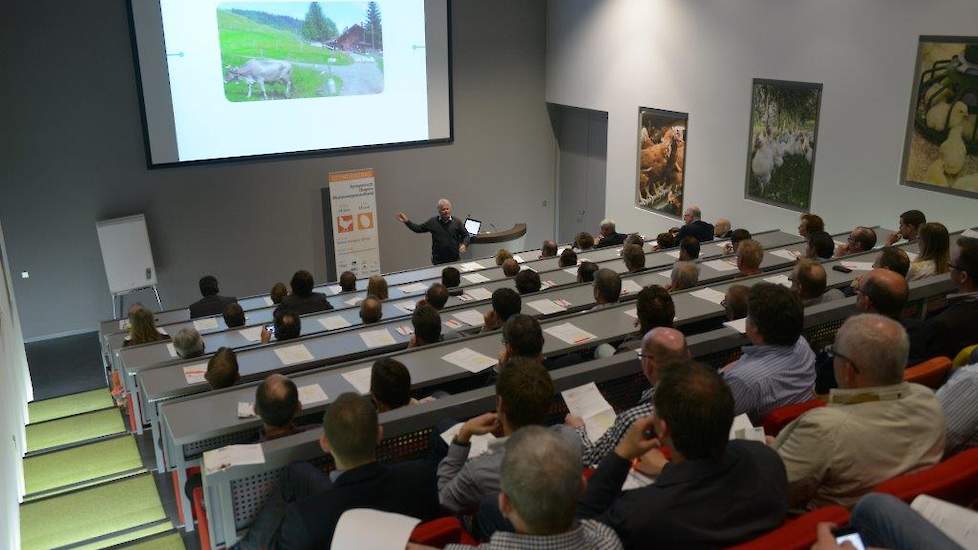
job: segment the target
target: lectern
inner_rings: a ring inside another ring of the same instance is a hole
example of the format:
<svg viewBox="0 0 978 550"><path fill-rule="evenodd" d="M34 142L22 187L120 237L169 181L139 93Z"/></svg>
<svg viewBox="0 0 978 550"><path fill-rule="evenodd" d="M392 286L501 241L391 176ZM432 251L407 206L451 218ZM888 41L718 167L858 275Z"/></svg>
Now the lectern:
<svg viewBox="0 0 978 550"><path fill-rule="evenodd" d="M526 223L519 223L509 229L498 231L485 231L483 225L483 231L472 237L467 252L463 255L463 259L481 258L494 255L498 249L503 248L515 253L527 249L525 243ZM524 258L528 261L532 258Z"/></svg>

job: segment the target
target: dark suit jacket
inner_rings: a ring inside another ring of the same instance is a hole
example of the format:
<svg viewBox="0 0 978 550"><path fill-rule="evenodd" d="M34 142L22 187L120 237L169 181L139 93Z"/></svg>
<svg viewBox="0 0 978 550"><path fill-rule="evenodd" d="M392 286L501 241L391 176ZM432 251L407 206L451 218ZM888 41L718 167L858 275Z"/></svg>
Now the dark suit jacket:
<svg viewBox="0 0 978 550"><path fill-rule="evenodd" d="M937 356L946 356L952 359L965 347L978 343L978 294L948 295L949 305L923 322L915 323L905 323L909 333L911 344L910 363L917 363Z"/></svg>
<svg viewBox="0 0 978 550"><path fill-rule="evenodd" d="M227 305L237 301L236 297L228 297L217 295L205 297L189 306L190 314L191 319L214 315L219 315L223 314L224 309Z"/></svg>
<svg viewBox="0 0 978 550"><path fill-rule="evenodd" d="M346 472L336 479L331 489L326 492L288 505L281 528L277 548L288 550L317 550L329 548L336 525L343 512L355 508L369 508L412 516L425 521L441 515L438 499L434 464L429 461L416 461L387 465L371 463Z"/></svg>
<svg viewBox="0 0 978 550"><path fill-rule="evenodd" d="M295 295L291 295L284 297L280 307L284 307L293 311L300 315L322 311L332 310L333 306L329 303L325 294L313 292L309 297L300 297Z"/></svg>
<svg viewBox="0 0 978 550"><path fill-rule="evenodd" d="M676 236L676 241L677 245L685 236L694 236L701 242L714 240L714 226L701 220L694 220L692 223L682 226Z"/></svg>
<svg viewBox="0 0 978 550"><path fill-rule="evenodd" d="M781 525L787 513L787 483L785 467L777 453L761 443L737 440L729 442L723 457L719 461L695 460L666 466L653 485L625 492L620 491L629 471L630 463L612 452L604 458L591 479L578 509L578 517L596 519L615 529L626 548L716 548L742 542Z"/></svg>
<svg viewBox="0 0 978 550"><path fill-rule="evenodd" d="M595 244L594 248L600 248L612 246L617 246L622 245L627 237L627 235L622 233L614 233L606 237L602 237L599 242Z"/></svg>

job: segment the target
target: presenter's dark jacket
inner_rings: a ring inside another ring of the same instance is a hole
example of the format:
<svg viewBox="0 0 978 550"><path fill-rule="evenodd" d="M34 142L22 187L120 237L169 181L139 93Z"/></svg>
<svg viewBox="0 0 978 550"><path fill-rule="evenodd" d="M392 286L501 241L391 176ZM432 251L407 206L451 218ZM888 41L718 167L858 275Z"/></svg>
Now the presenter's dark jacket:
<svg viewBox="0 0 978 550"><path fill-rule="evenodd" d="M701 242L714 240L714 226L710 223L699 220L694 220L693 222L682 226L676 236L676 243L679 243L685 236L694 236Z"/></svg>
<svg viewBox="0 0 978 550"><path fill-rule="evenodd" d="M464 226L463 221L451 216L448 221L443 221L440 216L435 216L420 224L409 221L404 223L409 229L417 233L431 232L432 238L432 264L442 264L459 260L459 245L464 244L468 245L470 237Z"/></svg>
<svg viewBox="0 0 978 550"><path fill-rule="evenodd" d="M578 516L583 519L595 519L613 528L618 534L626 548L719 548L745 541L781 525L787 513L787 481L785 468L778 454L762 443L739 440L729 442L720 460L692 460L666 466L652 485L624 492L620 490L629 472L631 464L613 452L606 456L588 483L587 490L578 507Z"/></svg>
<svg viewBox="0 0 978 550"><path fill-rule="evenodd" d="M594 248L599 248L622 245L627 237L626 234L616 232L606 237L601 237L599 241L595 244Z"/></svg>
<svg viewBox="0 0 978 550"><path fill-rule="evenodd" d="M205 297L189 306L190 314L191 319L208 316L222 314L226 306L237 301L236 297L228 297L217 295L213 295Z"/></svg>
<svg viewBox="0 0 978 550"><path fill-rule="evenodd" d="M414 461L388 465L375 462L344 472L334 481L331 490L288 505L279 534L277 548L285 550L317 550L330 548L336 525L343 512L356 508L367 508L412 516L425 521L442 515L438 501L434 465L429 461Z"/></svg>
<svg viewBox="0 0 978 550"><path fill-rule="evenodd" d="M333 306L329 303L325 294L313 292L309 296L303 297L295 295L289 295L283 298L280 306L288 309L300 315L303 315L320 311L325 311L332 310Z"/></svg>

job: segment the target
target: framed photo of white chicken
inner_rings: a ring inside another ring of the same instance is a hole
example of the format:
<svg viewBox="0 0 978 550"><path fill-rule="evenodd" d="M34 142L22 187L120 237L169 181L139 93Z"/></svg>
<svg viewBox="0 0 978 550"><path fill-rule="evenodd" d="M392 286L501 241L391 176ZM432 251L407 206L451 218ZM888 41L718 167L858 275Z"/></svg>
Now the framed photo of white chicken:
<svg viewBox="0 0 978 550"><path fill-rule="evenodd" d="M753 81L745 198L801 212L810 210L822 84L759 79Z"/></svg>
<svg viewBox="0 0 978 550"><path fill-rule="evenodd" d="M677 218L683 213L685 160L688 120L688 114L651 108L639 107L639 168L636 192L636 205L644 209Z"/></svg>
<svg viewBox="0 0 978 550"><path fill-rule="evenodd" d="M905 185L959 195L978 197L978 97L978 38L946 37L925 37L920 37L901 179Z"/></svg>

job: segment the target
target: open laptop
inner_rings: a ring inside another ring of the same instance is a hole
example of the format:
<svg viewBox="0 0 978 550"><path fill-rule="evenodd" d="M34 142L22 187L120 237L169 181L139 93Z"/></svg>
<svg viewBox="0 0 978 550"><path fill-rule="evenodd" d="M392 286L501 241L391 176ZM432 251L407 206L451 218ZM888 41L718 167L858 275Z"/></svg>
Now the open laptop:
<svg viewBox="0 0 978 550"><path fill-rule="evenodd" d="M470 218L466 218L464 225L467 232L471 235L478 235L481 228L482 222L478 220Z"/></svg>

